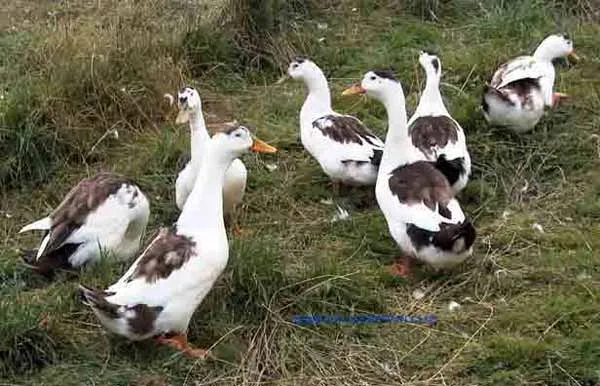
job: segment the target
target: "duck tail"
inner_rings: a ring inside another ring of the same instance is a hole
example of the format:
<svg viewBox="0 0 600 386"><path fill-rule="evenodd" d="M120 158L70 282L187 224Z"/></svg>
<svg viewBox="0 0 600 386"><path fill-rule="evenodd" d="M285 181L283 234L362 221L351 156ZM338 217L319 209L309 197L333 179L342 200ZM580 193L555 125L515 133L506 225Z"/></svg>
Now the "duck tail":
<svg viewBox="0 0 600 386"><path fill-rule="evenodd" d="M459 254L469 250L472 246L476 238L476 232L475 228L470 221L467 220L459 224L443 224L442 228L434 237L433 244L443 250Z"/></svg>
<svg viewBox="0 0 600 386"><path fill-rule="evenodd" d="M80 284L79 287L79 293L82 303L100 312L110 318L115 319L119 317L118 312L119 306L115 304L108 302L105 297L109 295L109 293L103 291L99 291L85 286Z"/></svg>

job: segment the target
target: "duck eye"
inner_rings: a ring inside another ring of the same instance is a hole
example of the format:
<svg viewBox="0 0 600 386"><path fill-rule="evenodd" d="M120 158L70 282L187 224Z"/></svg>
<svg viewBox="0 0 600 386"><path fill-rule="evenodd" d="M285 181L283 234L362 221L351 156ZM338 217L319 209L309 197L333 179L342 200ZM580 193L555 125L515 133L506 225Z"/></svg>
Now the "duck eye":
<svg viewBox="0 0 600 386"><path fill-rule="evenodd" d="M296 63L295 62L292 66L292 68L297 68L299 65Z"/></svg>
<svg viewBox="0 0 600 386"><path fill-rule="evenodd" d="M238 138L242 136L240 132L239 132L235 134L235 137L239 137Z"/></svg>
<svg viewBox="0 0 600 386"><path fill-rule="evenodd" d="M375 81L377 79L376 76L372 76L371 75L370 80Z"/></svg>

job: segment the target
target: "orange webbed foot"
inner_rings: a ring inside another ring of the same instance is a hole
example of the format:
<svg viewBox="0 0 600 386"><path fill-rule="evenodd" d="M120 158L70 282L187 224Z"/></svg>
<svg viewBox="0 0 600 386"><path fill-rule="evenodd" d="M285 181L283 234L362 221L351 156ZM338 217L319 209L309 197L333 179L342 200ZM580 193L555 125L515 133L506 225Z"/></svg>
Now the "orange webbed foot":
<svg viewBox="0 0 600 386"><path fill-rule="evenodd" d="M555 92L552 96L552 104L553 108L557 107L560 103L561 101L569 98L569 96L568 95L563 93Z"/></svg>
<svg viewBox="0 0 600 386"><path fill-rule="evenodd" d="M179 334L168 337L162 336L155 338L156 342L160 344L169 346L181 352L185 355L192 358L201 359L205 359L208 354L208 350L196 348L192 348L188 343L186 334Z"/></svg>
<svg viewBox="0 0 600 386"><path fill-rule="evenodd" d="M412 262L411 258L404 256L402 256L397 258L395 262L388 268L388 271L392 276L405 278L410 278L411 274L411 270Z"/></svg>

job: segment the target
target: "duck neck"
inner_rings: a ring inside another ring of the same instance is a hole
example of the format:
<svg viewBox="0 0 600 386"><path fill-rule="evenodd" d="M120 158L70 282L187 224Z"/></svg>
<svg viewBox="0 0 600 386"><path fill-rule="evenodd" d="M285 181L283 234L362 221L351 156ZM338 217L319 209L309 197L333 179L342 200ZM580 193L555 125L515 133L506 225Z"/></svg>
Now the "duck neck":
<svg viewBox="0 0 600 386"><path fill-rule="evenodd" d="M381 100L386 110L388 118L388 127L382 160L379 170L380 175L389 173L390 171L406 162L406 157L410 147L407 125L407 117L405 105L405 97L401 86L397 85L392 93L391 91Z"/></svg>
<svg viewBox="0 0 600 386"><path fill-rule="evenodd" d="M308 94L301 110L301 117L305 117L312 120L324 115L331 113L332 110L331 105L331 98L330 91L327 80L322 72L319 71L310 78L304 80L306 86L308 90Z"/></svg>
<svg viewBox="0 0 600 386"><path fill-rule="evenodd" d="M190 114L189 119L189 123L191 139L191 162L197 169L200 159L202 153L202 149L206 143L210 138L206 126L203 114L200 108Z"/></svg>
<svg viewBox="0 0 600 386"><path fill-rule="evenodd" d="M440 114L446 111L439 88L440 82L439 74L428 72L424 89L417 108L415 112L417 116L434 113Z"/></svg>
<svg viewBox="0 0 600 386"><path fill-rule="evenodd" d="M197 233L209 233L214 234L214 231L225 233L223 213L223 189L225 172L233 160L216 152L216 150L209 140L204 147L202 154L196 154L192 155L201 158L200 166L192 190L187 199L177 222L178 231Z"/></svg>
<svg viewBox="0 0 600 386"><path fill-rule="evenodd" d="M542 42L535 51L533 56L538 62L542 62L545 69L545 75L540 78L539 80L544 100L544 104L550 108L553 104L553 96L552 98L555 75L555 70L552 62L556 57L552 49L544 42Z"/></svg>
<svg viewBox="0 0 600 386"><path fill-rule="evenodd" d="M551 46L545 39L536 49L533 55L534 58L540 61L552 62L552 60L556 59L555 51Z"/></svg>

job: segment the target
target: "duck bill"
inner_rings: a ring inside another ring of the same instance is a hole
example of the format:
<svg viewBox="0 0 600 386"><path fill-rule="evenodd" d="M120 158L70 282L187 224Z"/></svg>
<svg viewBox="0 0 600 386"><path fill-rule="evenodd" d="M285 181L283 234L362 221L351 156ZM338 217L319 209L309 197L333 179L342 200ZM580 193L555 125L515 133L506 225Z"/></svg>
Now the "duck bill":
<svg viewBox="0 0 600 386"><path fill-rule="evenodd" d="M274 147L254 137L254 141L250 149L252 152L263 153L272 154L277 152L277 149Z"/></svg>
<svg viewBox="0 0 600 386"><path fill-rule="evenodd" d="M576 54L574 50L568 54L568 56L572 61L576 63L580 61L580 57Z"/></svg>
<svg viewBox="0 0 600 386"><path fill-rule="evenodd" d="M188 111L184 110L179 110L178 114L175 121L176 124L184 124L188 122L190 113Z"/></svg>
<svg viewBox="0 0 600 386"><path fill-rule="evenodd" d="M366 91L361 85L357 84L353 85L342 92L342 96L355 95L364 94L367 92Z"/></svg>

